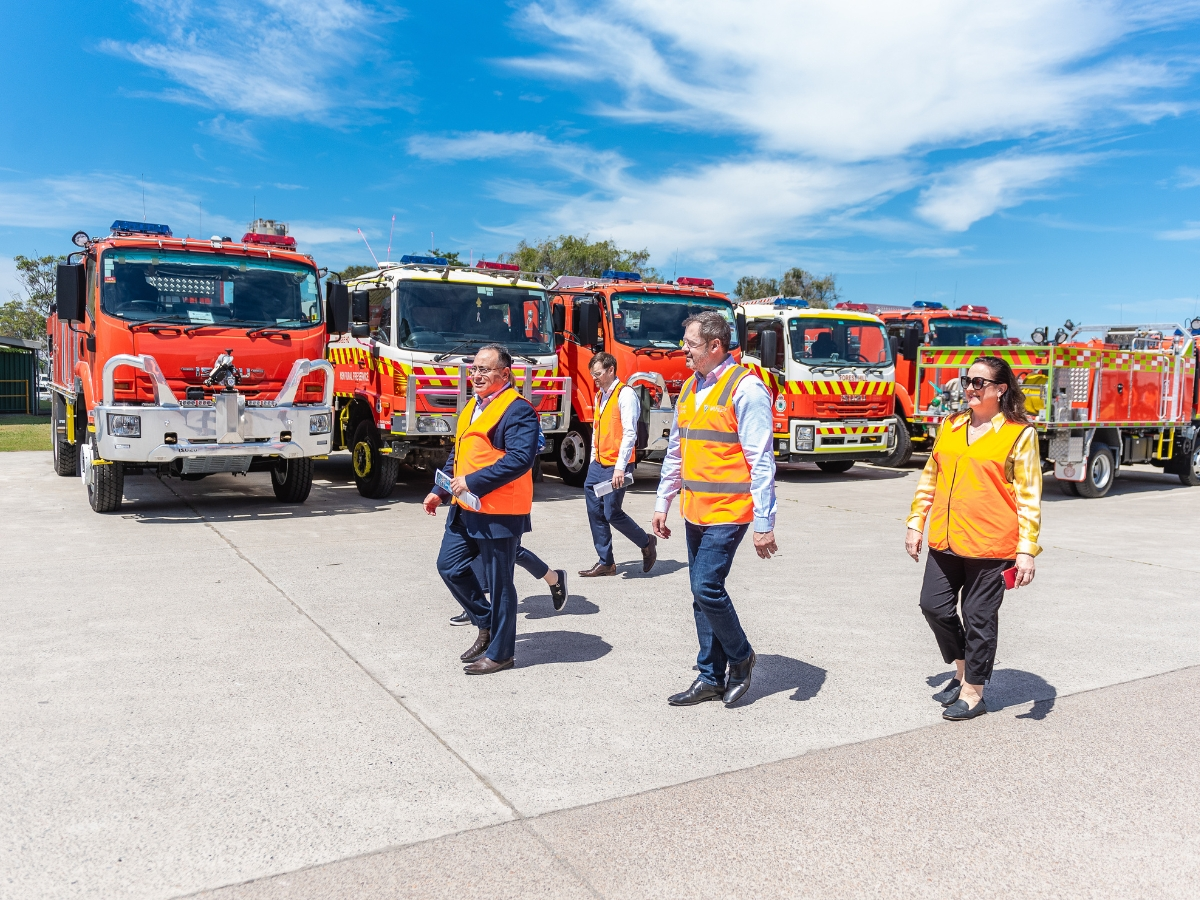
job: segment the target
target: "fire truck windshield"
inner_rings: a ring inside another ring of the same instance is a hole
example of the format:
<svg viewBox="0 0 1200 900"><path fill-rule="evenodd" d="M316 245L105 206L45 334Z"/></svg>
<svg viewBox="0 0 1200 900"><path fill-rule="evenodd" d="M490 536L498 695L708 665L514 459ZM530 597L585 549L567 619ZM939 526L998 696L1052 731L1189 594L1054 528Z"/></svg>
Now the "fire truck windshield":
<svg viewBox="0 0 1200 900"><path fill-rule="evenodd" d="M436 281L402 280L397 285L397 346L434 353L454 351L493 342L505 344L512 353L529 354L553 353L552 337L547 294L542 290L513 287Z"/></svg>
<svg viewBox="0 0 1200 900"><path fill-rule="evenodd" d="M624 345L636 348L680 349L683 333L682 322L693 314L707 310L715 310L721 313L735 332L732 305L724 298L674 294L646 293L615 293L611 298L611 313L615 339Z"/></svg>
<svg viewBox="0 0 1200 900"><path fill-rule="evenodd" d="M933 346L951 347L966 346L981 346L984 339L993 338L1007 338L1006 329L1003 323L969 319L945 318L930 320L928 324L930 337L929 343Z"/></svg>
<svg viewBox="0 0 1200 900"><path fill-rule="evenodd" d="M101 308L107 314L133 322L160 320L198 325L230 323L231 327L248 328L267 326L282 328L306 328L322 320L316 270L296 263L243 258L226 258L211 254L116 248L102 254Z"/></svg>
<svg viewBox="0 0 1200 900"><path fill-rule="evenodd" d="M862 320L819 317L793 317L788 320L792 359L807 365L828 366L886 366L892 363L890 344L882 324Z"/></svg>

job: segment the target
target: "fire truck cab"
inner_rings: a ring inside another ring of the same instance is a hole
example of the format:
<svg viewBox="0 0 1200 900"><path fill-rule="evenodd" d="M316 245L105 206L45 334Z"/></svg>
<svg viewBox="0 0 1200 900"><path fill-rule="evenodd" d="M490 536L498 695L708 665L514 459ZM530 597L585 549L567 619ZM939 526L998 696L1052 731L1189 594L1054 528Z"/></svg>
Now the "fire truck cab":
<svg viewBox="0 0 1200 900"><path fill-rule="evenodd" d="M541 428L549 441L565 430L570 379L556 375L555 331L545 276L522 272L515 266L484 261L473 267L453 266L442 257L406 256L347 282L352 325L330 343L328 354L336 369L336 446L350 449L357 488L363 496L382 499L392 493L403 463L422 469L444 465L453 443L457 416L471 397L468 370L476 351L490 342L506 345L512 354L515 385L540 413Z"/></svg>
<svg viewBox="0 0 1200 900"><path fill-rule="evenodd" d="M297 252L291 236L248 232L239 242L218 235L208 239L176 238L165 225L116 220L108 237L92 238L81 230L72 239L80 249L57 269L57 300L46 325L50 344L54 466L59 476L81 475L92 509L104 513L121 507L125 476L147 474L197 480L213 473L268 472L277 499L303 503L310 491L314 459L330 452L333 369L324 359L326 324L319 291L319 273L311 257Z"/></svg>
<svg viewBox="0 0 1200 900"><path fill-rule="evenodd" d="M571 393L570 421L550 449L565 484L583 486L591 458L591 430L594 417L595 389L589 367L594 354L605 350L617 359L617 377L640 394L643 420L647 423L647 441L634 452L636 461L664 459L674 413L674 401L690 373L682 346L684 319L703 310L715 310L726 318L736 336L733 305L726 295L714 290L711 279L683 277L672 283L646 283L638 273L607 270L599 277L560 276L555 283L553 298L556 326L561 336L558 353L561 370L570 377ZM734 345L733 354L740 357L740 349Z"/></svg>
<svg viewBox="0 0 1200 900"><path fill-rule="evenodd" d="M744 363L753 368L773 392L775 413L774 422L776 460L785 463L814 462L825 472L845 472L857 462L883 460L893 452L898 427L893 414L895 367L890 343L881 320L865 311L866 305L843 303L834 309L814 309L802 298L779 297L743 302L739 307L739 324L744 330Z"/></svg>

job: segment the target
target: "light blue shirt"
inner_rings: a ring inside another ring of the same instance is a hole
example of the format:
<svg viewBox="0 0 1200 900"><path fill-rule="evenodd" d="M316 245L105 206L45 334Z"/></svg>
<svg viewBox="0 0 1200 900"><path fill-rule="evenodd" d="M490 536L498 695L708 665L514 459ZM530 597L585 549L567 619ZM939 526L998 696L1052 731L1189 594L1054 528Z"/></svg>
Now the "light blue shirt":
<svg viewBox="0 0 1200 900"><path fill-rule="evenodd" d="M742 378L731 397L737 420L738 437L745 457L750 466L754 517L754 531L759 533L773 531L777 507L775 492L776 465L773 449L773 413L770 392L759 378L751 374ZM662 464L656 503L656 512L668 512L673 500L679 493L682 485L680 444L678 432L678 402L665 458ZM704 378L696 377L696 398L701 401L726 371L735 363L731 355Z"/></svg>

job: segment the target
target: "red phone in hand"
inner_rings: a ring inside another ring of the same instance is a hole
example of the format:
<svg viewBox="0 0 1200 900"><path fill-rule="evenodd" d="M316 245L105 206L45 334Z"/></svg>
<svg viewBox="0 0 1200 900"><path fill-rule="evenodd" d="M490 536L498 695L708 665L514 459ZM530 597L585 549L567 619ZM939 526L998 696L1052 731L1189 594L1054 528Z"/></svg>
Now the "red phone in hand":
<svg viewBox="0 0 1200 900"><path fill-rule="evenodd" d="M1006 590L1011 590L1015 589L1016 585L1017 568L1014 566L1003 571L1002 574Z"/></svg>

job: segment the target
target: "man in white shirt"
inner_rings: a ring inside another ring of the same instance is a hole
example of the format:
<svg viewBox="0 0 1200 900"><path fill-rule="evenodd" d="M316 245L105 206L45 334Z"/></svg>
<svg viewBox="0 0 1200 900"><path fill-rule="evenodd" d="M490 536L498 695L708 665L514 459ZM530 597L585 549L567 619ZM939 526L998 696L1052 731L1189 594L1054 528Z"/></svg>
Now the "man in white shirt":
<svg viewBox="0 0 1200 900"><path fill-rule="evenodd" d="M617 379L617 360L610 353L600 352L593 356L590 369L597 391L593 410L592 459L584 487L585 500L594 544L600 561L590 569L579 571L582 577L616 576L616 568L612 544L612 528L616 529L642 550L643 572L650 572L657 559L657 538L646 533L621 507L628 482L625 474L635 449L640 403L635 391ZM611 485L612 491L599 497L596 493L596 487Z"/></svg>

